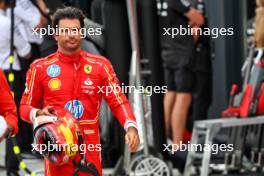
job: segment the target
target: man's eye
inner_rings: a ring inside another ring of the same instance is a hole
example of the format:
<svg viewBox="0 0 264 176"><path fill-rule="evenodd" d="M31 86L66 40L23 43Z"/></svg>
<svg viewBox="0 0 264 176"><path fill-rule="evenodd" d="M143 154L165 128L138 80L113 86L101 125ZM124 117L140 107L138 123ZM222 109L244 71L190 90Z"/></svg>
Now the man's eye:
<svg viewBox="0 0 264 176"><path fill-rule="evenodd" d="M72 32L77 33L81 30L77 28L73 28L72 31Z"/></svg>
<svg viewBox="0 0 264 176"><path fill-rule="evenodd" d="M72 31L74 32L78 32L78 29L77 28L73 28Z"/></svg>
<svg viewBox="0 0 264 176"><path fill-rule="evenodd" d="M69 31L69 29L67 28L60 28L60 33L63 34L70 32Z"/></svg>
<svg viewBox="0 0 264 176"><path fill-rule="evenodd" d="M69 28L64 28L64 32L67 33L69 32Z"/></svg>

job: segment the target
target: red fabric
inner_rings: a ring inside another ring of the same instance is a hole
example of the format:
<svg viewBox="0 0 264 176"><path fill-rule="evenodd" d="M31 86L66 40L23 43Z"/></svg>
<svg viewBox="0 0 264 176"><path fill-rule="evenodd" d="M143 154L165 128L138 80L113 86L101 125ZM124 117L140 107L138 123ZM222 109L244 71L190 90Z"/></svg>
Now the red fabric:
<svg viewBox="0 0 264 176"><path fill-rule="evenodd" d="M109 89L114 86L120 88L118 80L110 62L106 59L102 57L93 55L87 52L81 51L75 55L67 56L57 51L57 52L43 59L35 61L31 66L27 74L26 89L21 100L20 113L21 117L26 121L30 122L30 113L33 108L41 108L41 101L43 105L42 107L49 106L54 106L54 110L66 107L70 107L70 105L76 103L71 100L77 100L81 102L82 105L76 107L76 112L79 112L80 117L79 121L84 132L85 133L84 138L86 144L100 144L99 135L99 110L102 97L106 100L113 113L123 127L129 122L136 124L135 118L126 96L121 92L116 92L106 93L106 89ZM46 162L45 161L46 171L46 175L50 175L54 176L59 175L63 172L63 176L72 175L73 167L71 163L67 165L59 167L54 167ZM88 160L94 162L100 172L101 172L101 161L100 152L96 151L91 152L87 152L87 156ZM51 67L55 68L57 69L51 69ZM60 71L58 73L58 66Z"/></svg>
<svg viewBox="0 0 264 176"><path fill-rule="evenodd" d="M2 70L0 70L0 85L1 83L0 90L0 115L4 117L7 122L13 129L13 135L17 133L18 131L18 119L17 115L16 106L11 93L8 83Z"/></svg>
<svg viewBox="0 0 264 176"><path fill-rule="evenodd" d="M186 128L183 135L183 143L188 143L188 141L191 141L192 135L191 131L190 133Z"/></svg>
<svg viewBox="0 0 264 176"><path fill-rule="evenodd" d="M247 84L244 92L242 93L244 94L243 97L241 104L239 107L232 107L232 106L227 108L226 110L222 112L222 117L232 117L237 116L243 118L247 118L249 114L250 107L251 101L252 91L253 89L251 85Z"/></svg>
<svg viewBox="0 0 264 176"><path fill-rule="evenodd" d="M257 114L259 115L264 113L264 83L262 83L261 88L261 92L258 98L259 98L258 103Z"/></svg>

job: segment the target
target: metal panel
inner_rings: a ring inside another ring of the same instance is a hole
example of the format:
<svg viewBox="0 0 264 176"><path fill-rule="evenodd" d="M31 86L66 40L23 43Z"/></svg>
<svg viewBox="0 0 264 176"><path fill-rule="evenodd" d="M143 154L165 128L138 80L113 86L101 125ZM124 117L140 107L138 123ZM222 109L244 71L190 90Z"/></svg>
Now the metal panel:
<svg viewBox="0 0 264 176"><path fill-rule="evenodd" d="M227 106L229 91L232 83L237 83L240 85L241 81L240 70L244 59L246 55L245 51L246 51L245 39L246 33L246 0L215 0L213 1L209 0L205 0L208 19L209 19L209 26L211 29L215 27L220 28L234 28L234 36L220 36L217 38L211 40L212 46L213 70L213 102L210 109L209 114L210 117L219 117L221 113Z"/></svg>

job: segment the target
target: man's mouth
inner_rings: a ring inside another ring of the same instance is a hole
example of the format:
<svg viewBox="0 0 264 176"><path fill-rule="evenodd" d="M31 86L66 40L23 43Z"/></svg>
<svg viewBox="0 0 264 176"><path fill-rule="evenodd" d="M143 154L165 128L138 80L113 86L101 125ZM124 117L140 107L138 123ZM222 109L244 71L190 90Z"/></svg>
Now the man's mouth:
<svg viewBox="0 0 264 176"><path fill-rule="evenodd" d="M69 41L69 44L73 44L72 45L77 43L77 41Z"/></svg>

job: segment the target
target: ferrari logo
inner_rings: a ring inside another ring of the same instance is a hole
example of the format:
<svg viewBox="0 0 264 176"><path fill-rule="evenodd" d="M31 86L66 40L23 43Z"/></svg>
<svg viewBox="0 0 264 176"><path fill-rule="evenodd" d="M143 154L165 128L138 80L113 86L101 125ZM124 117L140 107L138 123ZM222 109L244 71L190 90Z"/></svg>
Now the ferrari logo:
<svg viewBox="0 0 264 176"><path fill-rule="evenodd" d="M92 66L90 65L85 65L84 67L84 71L86 74L90 74L92 70Z"/></svg>

